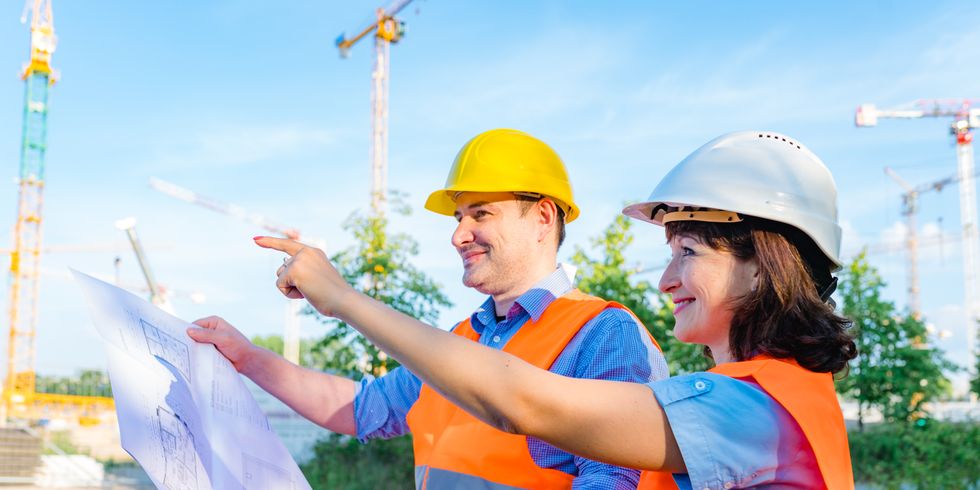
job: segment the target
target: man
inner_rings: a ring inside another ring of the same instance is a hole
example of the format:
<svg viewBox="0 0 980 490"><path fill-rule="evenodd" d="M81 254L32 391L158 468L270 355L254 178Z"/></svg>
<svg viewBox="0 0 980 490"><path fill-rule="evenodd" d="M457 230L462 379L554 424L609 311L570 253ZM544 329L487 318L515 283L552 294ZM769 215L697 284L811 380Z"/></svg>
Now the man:
<svg viewBox="0 0 980 490"><path fill-rule="evenodd" d="M655 342L627 309L573 290L573 269L556 263L557 251L565 236L564 226L579 215L564 164L549 146L525 133L500 128L480 134L466 144L456 157L445 188L432 193L424 206L432 212L456 217L458 224L451 240L463 262L463 284L489 296L482 306L453 329L456 334L511 353L531 363L569 377L645 382L667 377L667 366ZM402 367L382 377L356 382L294 366L268 351L256 348L223 320L213 317L195 322L205 328L188 330L194 340L213 343L241 372L306 417L330 430L356 436L363 441L413 433L417 488L635 488L640 472L604 464L571 455L537 439L500 432L461 411ZM284 292L297 298L297 293L286 286ZM256 243L265 246L270 239L259 238Z"/></svg>

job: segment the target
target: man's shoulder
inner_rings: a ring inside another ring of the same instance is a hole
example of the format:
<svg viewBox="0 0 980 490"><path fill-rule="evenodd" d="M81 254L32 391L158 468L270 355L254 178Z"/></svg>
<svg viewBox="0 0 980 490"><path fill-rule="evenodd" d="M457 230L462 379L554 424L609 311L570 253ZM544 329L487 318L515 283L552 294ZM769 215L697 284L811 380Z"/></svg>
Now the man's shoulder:
<svg viewBox="0 0 980 490"><path fill-rule="evenodd" d="M565 299L577 301L586 301L605 304L604 308L598 313L594 319L615 320L635 324L639 323L636 317L629 308L617 302L583 292L577 289L573 289L558 299ZM547 307L551 308L561 304L557 299Z"/></svg>

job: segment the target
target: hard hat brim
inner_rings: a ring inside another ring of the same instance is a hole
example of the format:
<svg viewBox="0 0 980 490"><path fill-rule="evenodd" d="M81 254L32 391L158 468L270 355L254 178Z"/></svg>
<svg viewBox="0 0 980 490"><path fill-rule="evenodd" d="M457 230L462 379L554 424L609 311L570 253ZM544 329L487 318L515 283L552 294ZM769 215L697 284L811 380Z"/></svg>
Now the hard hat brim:
<svg viewBox="0 0 980 490"><path fill-rule="evenodd" d="M441 215L451 216L455 215L457 206L453 196L461 192L520 192L509 189L459 189L454 187L441 189L433 192L429 195L424 205L425 209ZM551 196L547 196L565 211L565 224L569 223L575 220L579 216L580 211L574 203L568 203Z"/></svg>

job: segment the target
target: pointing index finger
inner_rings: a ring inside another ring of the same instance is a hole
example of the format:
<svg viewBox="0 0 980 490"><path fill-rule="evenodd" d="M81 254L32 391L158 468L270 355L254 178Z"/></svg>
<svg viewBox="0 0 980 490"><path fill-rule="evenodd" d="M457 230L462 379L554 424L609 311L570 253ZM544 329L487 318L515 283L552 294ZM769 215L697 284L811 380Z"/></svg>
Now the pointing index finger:
<svg viewBox="0 0 980 490"><path fill-rule="evenodd" d="M259 247L281 251L291 256L298 252L305 247L303 244L293 240L266 236L260 236L252 238Z"/></svg>

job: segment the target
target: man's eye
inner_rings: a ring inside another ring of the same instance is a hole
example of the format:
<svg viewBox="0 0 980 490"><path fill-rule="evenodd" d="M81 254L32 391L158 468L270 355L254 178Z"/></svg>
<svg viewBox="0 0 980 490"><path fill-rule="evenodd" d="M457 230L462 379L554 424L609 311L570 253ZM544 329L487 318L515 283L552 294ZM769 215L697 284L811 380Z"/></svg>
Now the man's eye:
<svg viewBox="0 0 980 490"><path fill-rule="evenodd" d="M486 211L482 210L479 210L474 213L475 218L480 219L490 214Z"/></svg>
<svg viewBox="0 0 980 490"><path fill-rule="evenodd" d="M681 252L681 256L690 256L695 254L693 250L694 249L692 249L688 247L682 247Z"/></svg>

